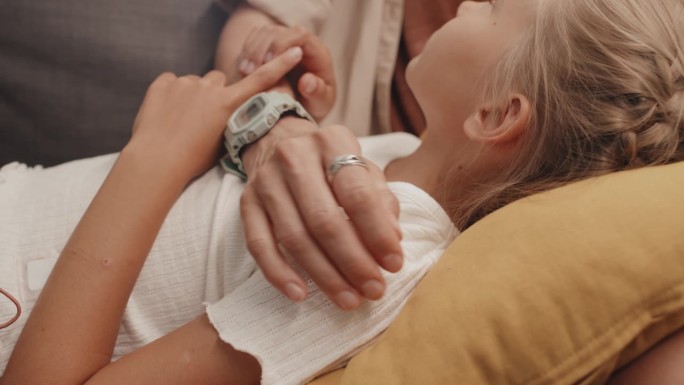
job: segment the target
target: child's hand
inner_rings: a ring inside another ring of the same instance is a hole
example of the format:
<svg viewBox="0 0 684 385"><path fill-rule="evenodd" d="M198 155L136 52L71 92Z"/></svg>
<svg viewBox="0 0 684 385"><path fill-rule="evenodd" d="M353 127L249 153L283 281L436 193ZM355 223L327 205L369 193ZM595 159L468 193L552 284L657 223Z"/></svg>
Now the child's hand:
<svg viewBox="0 0 684 385"><path fill-rule="evenodd" d="M188 180L201 174L216 164L223 141L223 134L227 120L235 109L255 94L269 89L284 77L302 58L302 49L293 48L255 71L249 76L230 86L225 86L225 75L218 71L212 71L203 77L192 75L178 77L171 73L163 73L150 86L134 123L133 134L127 148L134 150L143 157L142 161L149 161L172 170L174 174Z"/></svg>
<svg viewBox="0 0 684 385"><path fill-rule="evenodd" d="M270 25L255 29L248 37L238 60L238 69L242 75L249 75L257 68L288 49L296 46L303 47L303 58L294 73L289 76L293 90L298 94L303 105L317 121L323 119L330 111L335 101L336 88L330 53L318 37L299 26L290 28L282 26Z"/></svg>

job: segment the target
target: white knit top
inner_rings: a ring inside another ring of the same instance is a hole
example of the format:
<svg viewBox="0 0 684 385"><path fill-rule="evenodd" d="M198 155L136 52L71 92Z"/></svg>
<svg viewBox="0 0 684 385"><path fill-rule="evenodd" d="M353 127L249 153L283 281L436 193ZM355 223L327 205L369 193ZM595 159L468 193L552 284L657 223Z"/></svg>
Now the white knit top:
<svg viewBox="0 0 684 385"><path fill-rule="evenodd" d="M115 350L115 359L175 329L206 312L224 341L255 356L262 365L262 384L299 384L342 364L381 333L396 316L413 288L455 236L457 232L439 205L423 191L408 183L390 183L400 202L405 262L400 274L384 274L389 287L382 300L364 303L358 311L341 312L310 283L310 296L301 304L293 304L266 282L246 249L239 213L239 199L243 185L238 179L215 168L191 184L176 202L162 227L128 302ZM46 169L30 168L14 163L0 169L0 286L20 300L24 312L19 320L8 328L0 330L0 374L4 371L12 349L39 293L51 265L56 259L72 231L116 159L116 154L72 162ZM404 134L391 134L361 140L364 155L383 167L389 160L411 153L419 143L414 137ZM13 304L0 296L0 323L15 313Z"/></svg>

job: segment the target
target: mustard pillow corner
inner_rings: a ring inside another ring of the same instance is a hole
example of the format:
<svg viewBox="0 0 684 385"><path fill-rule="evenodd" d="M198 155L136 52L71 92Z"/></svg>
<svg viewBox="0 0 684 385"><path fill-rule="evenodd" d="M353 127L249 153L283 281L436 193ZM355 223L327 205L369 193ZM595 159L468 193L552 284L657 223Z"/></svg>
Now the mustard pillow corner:
<svg viewBox="0 0 684 385"><path fill-rule="evenodd" d="M353 359L343 373L335 372L336 384L585 384L602 383L612 370L637 356L663 337L684 326L684 167L682 163L616 173L580 182L518 201L486 217L455 240L438 264L421 283L400 316L375 344Z"/></svg>

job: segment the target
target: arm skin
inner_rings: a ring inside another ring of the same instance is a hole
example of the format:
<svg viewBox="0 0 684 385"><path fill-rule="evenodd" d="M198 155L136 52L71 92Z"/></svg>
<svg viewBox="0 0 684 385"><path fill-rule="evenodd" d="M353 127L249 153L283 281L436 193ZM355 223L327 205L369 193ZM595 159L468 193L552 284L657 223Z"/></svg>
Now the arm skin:
<svg viewBox="0 0 684 385"><path fill-rule="evenodd" d="M389 191L382 172L349 172L354 175L348 183L338 183L336 188L328 185L324 167L308 167L327 163L338 155L358 152L358 145L347 141L330 144L326 137L336 137L341 130L328 131L331 135L319 135L316 125L301 119L289 117L280 120L263 138L243 151L242 159L250 179L241 198L250 205L240 213L245 226L249 250L271 284L292 300L299 301L307 295L304 280L288 265L276 246L278 242L301 264L305 258L304 268L326 295L343 309L352 310L360 305L362 298L379 299L385 290L380 268L395 272L400 269L403 259L397 222L398 206L396 199ZM302 47L304 56L298 67L299 79L292 79L306 108L316 116L325 116L335 101L335 84L331 58L328 50L318 38L298 27L286 28L257 9L243 5L232 14L223 29L216 52L216 67L226 73L230 83L246 72L238 69L238 60L246 59L258 65L263 62L266 52L276 53L294 45ZM286 158L293 143L303 143L307 152L295 163L298 170L308 166L305 181L292 176L297 174ZM263 204L274 191L281 191L278 207L288 206L287 220L277 220L283 213ZM293 94L293 88L285 82L276 90ZM306 93L307 78L317 85L312 93ZM351 218L351 222L338 215L342 206ZM328 229L324 234L318 229Z"/></svg>
<svg viewBox="0 0 684 385"><path fill-rule="evenodd" d="M187 181L157 167L155 162L148 162L139 150L127 148L123 152L66 246L24 330L5 373L3 384L86 384L223 383L225 379L231 379L231 383L258 383L259 366L250 356L238 353L222 342L204 316L114 363L110 363L122 316L130 293L163 220Z"/></svg>
<svg viewBox="0 0 684 385"><path fill-rule="evenodd" d="M635 385L639 384L658 385L679 385L684 383L684 330L681 330L662 341L650 350L624 368L615 373L607 385Z"/></svg>
<svg viewBox="0 0 684 385"><path fill-rule="evenodd" d="M224 88L225 76L216 70L201 78L194 76L177 77L169 73L161 75L150 87L134 124L133 137L124 149L63 250L18 340L2 379L2 385L47 384L195 384L248 384L260 381L259 366L251 356L237 352L220 340L205 315L112 364L111 359L126 303L159 230L172 205L189 182L216 164L225 119L251 95L271 87L301 60L301 49L293 49L275 59L235 85Z"/></svg>

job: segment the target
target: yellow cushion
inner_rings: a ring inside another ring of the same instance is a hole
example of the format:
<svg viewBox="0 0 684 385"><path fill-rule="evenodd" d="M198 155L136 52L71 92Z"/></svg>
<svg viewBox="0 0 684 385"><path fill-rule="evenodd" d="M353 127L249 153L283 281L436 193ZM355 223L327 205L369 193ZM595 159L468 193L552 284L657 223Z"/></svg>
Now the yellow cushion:
<svg viewBox="0 0 684 385"><path fill-rule="evenodd" d="M599 384L616 368L637 356L663 337L684 325L684 163L612 174L577 183L518 201L488 216L456 239L439 263L422 282L397 320L381 337L377 343L354 358L346 369L314 381L315 385L350 384Z"/></svg>

